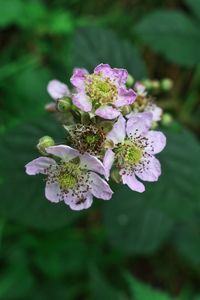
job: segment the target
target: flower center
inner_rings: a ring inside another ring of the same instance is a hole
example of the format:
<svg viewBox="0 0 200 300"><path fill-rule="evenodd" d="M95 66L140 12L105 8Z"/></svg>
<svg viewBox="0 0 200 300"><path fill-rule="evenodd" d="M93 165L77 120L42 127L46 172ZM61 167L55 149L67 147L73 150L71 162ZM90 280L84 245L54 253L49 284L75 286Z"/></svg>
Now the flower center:
<svg viewBox="0 0 200 300"><path fill-rule="evenodd" d="M92 74L87 76L86 86L85 91L86 89L86 94L98 105L112 104L116 99L117 95L117 88L109 78L105 78L100 74Z"/></svg>
<svg viewBox="0 0 200 300"><path fill-rule="evenodd" d="M141 148L140 148L132 142L127 140L122 144L117 149L116 155L117 161L120 167L131 167L134 165L138 164L142 157L143 152Z"/></svg>
<svg viewBox="0 0 200 300"><path fill-rule="evenodd" d="M93 135L89 135L85 137L85 143L89 145L96 143L99 139L98 136L95 135L91 136Z"/></svg>
<svg viewBox="0 0 200 300"><path fill-rule="evenodd" d="M66 190L74 188L78 183L79 181L80 176L82 173L81 169L80 169L79 165L73 162L69 162L65 163L66 162L59 164L59 168L56 175L57 181L58 182L61 189Z"/></svg>
<svg viewBox="0 0 200 300"><path fill-rule="evenodd" d="M93 155L99 155L101 152L103 148L103 144L105 140L105 134L102 129L99 128L93 125L87 125L77 124L73 132L72 133L72 143L74 147L74 148L78 149L81 153L85 153L86 152Z"/></svg>
<svg viewBox="0 0 200 300"><path fill-rule="evenodd" d="M72 188L76 185L77 181L75 177L71 175L65 174L62 175L58 177L58 182L61 188L65 190L67 189L71 189Z"/></svg>

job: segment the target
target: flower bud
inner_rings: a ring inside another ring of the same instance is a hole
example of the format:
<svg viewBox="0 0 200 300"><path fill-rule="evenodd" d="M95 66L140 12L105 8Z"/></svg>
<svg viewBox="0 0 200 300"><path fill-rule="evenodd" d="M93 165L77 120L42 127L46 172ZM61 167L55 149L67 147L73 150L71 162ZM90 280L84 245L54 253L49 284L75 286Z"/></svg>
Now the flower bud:
<svg viewBox="0 0 200 300"><path fill-rule="evenodd" d="M57 111L56 108L56 103L55 102L51 102L45 105L45 110L48 112L53 113L51 112L56 112Z"/></svg>
<svg viewBox="0 0 200 300"><path fill-rule="evenodd" d="M121 175L120 175L118 170L117 169L113 169L111 172L111 179L117 183L120 183L121 181Z"/></svg>
<svg viewBox="0 0 200 300"><path fill-rule="evenodd" d="M160 87L160 82L157 80L152 80L151 85L151 89L156 90L158 90Z"/></svg>
<svg viewBox="0 0 200 300"><path fill-rule="evenodd" d="M60 112L65 112L70 110L71 108L71 99L69 98L63 98L58 100L57 101L57 110Z"/></svg>
<svg viewBox="0 0 200 300"><path fill-rule="evenodd" d="M162 80L161 81L161 89L164 91L170 91L172 89L173 85L173 81L171 80L172 79L166 78Z"/></svg>
<svg viewBox="0 0 200 300"><path fill-rule="evenodd" d="M162 119L162 125L166 127L170 126L173 120L172 116L168 113L164 113Z"/></svg>
<svg viewBox="0 0 200 300"><path fill-rule="evenodd" d="M147 79L146 79L142 81L142 83L145 87L147 89L151 89L152 88L152 84L151 80Z"/></svg>
<svg viewBox="0 0 200 300"><path fill-rule="evenodd" d="M135 80L134 79L132 76L133 75L128 74L128 76L126 84L127 87L132 87L134 83Z"/></svg>
<svg viewBox="0 0 200 300"><path fill-rule="evenodd" d="M126 105L127 106L123 106L121 111L124 116L125 116L131 112L132 110L130 106Z"/></svg>
<svg viewBox="0 0 200 300"><path fill-rule="evenodd" d="M42 155L47 155L46 148L51 147L49 146L54 146L55 144L54 140L49 136L45 136L41 138L40 137L38 144L37 143L37 148Z"/></svg>

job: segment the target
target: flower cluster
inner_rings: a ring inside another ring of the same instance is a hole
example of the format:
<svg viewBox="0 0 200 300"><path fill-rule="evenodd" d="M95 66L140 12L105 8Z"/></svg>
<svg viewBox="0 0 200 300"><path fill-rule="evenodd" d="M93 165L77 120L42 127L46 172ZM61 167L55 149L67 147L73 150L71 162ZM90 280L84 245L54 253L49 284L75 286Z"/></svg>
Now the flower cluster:
<svg viewBox="0 0 200 300"><path fill-rule="evenodd" d="M72 87L68 88L66 84L56 80L50 81L47 88L48 92L55 102L47 106L49 111L56 111L66 131L65 143L57 146L51 136L45 136L40 139L37 147L42 156L33 160L26 165L26 174L31 175L41 174L46 175L45 197L52 202L64 201L71 209L76 210L86 209L90 207L94 197L105 200L111 199L113 192L108 183L110 178L118 183L126 184L131 189L140 193L145 191L145 185L140 181L157 181L161 173L161 166L155 155L163 150L166 144L166 139L163 133L155 130L155 124L162 119L162 109L158 107L142 83L136 82L132 88L128 82L129 75L125 69L112 68L107 64L99 64L90 75L86 69L75 69L71 78Z"/></svg>

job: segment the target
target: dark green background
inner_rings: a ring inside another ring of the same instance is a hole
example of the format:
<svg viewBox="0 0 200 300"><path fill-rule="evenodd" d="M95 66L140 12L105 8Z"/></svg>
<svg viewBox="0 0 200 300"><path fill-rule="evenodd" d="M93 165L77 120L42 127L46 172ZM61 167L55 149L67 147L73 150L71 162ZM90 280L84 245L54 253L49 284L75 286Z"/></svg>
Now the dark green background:
<svg viewBox="0 0 200 300"><path fill-rule="evenodd" d="M87 0L53 0L0 0L0 160L0 300L8 300L74 300L81 299L100 300L200 300L200 294L200 104L200 0L167 0L163 1L151 0L140 1L136 0L97 1ZM175 84L169 93L158 93L159 105L174 118L168 127L161 125L167 136L168 141L166 149L159 155L162 165L162 175L158 183L145 184L146 192L142 194L135 193L123 186L113 186L115 193L113 199L108 202L97 200L89 210L80 212L72 212L63 204L51 204L44 197L44 182L42 177L29 177L24 172L24 164L38 156L35 146L41 135L51 135L61 144L64 139L64 131L56 123L54 118L44 111L44 105L50 101L46 88L48 81L54 78L67 82L75 65L91 70L100 62L109 63L114 67L124 67L137 79L154 79L171 78Z"/></svg>

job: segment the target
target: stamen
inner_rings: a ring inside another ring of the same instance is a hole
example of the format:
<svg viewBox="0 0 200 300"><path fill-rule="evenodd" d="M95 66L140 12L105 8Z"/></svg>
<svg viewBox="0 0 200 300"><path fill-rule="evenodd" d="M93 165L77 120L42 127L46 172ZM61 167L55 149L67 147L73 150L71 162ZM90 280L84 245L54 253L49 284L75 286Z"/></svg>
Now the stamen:
<svg viewBox="0 0 200 300"><path fill-rule="evenodd" d="M97 106L100 105L113 104L114 102L117 98L117 88L114 83L109 79L111 78L104 77L100 74L92 74L87 76L86 88L85 89L87 95L94 101L95 98L95 103Z"/></svg>

